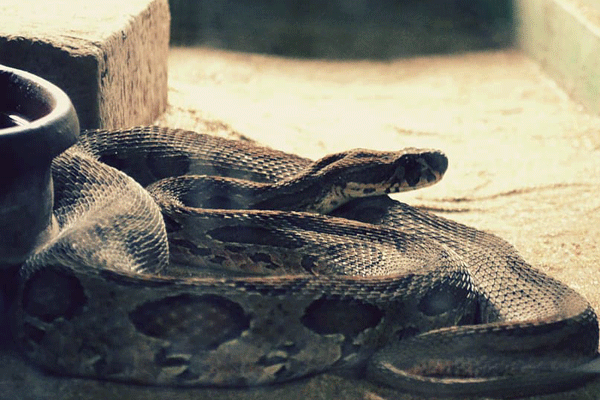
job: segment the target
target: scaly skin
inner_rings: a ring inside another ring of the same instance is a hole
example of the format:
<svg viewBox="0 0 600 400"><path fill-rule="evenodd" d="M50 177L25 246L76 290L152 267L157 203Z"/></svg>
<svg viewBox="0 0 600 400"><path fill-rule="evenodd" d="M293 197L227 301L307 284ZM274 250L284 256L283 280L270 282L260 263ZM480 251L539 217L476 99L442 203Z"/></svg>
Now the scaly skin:
<svg viewBox="0 0 600 400"><path fill-rule="evenodd" d="M410 149L389 153L361 150L333 154L315 162L251 144L166 128L144 127L127 130L86 132L78 144L54 160L56 233L23 265L13 324L16 340L30 360L58 373L149 384L235 386L277 383L331 369L365 371L368 378L405 390L438 395L516 395L557 390L578 384L594 376L577 369L597 357L598 325L594 311L581 295L531 267L502 239L389 199L384 193L418 188L438 181L446 170L447 160L439 151Z"/></svg>

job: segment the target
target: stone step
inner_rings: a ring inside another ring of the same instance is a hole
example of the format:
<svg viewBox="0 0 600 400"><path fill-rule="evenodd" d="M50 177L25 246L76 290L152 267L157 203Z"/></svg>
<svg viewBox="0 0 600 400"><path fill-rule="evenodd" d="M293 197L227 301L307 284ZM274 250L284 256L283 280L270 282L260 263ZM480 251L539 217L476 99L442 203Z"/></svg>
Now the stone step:
<svg viewBox="0 0 600 400"><path fill-rule="evenodd" d="M105 0L98 2L71 0L56 0L45 2L34 0L3 0L0 4L0 64L26 70L47 79L63 89L70 97L77 111L82 128L110 128L151 123L165 110L167 103L167 64L170 18L168 0Z"/></svg>

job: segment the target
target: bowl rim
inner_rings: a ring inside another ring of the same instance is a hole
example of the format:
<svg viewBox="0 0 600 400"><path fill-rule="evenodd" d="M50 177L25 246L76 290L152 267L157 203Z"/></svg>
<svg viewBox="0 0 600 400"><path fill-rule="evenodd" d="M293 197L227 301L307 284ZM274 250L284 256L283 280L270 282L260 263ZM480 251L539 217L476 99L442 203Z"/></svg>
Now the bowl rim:
<svg viewBox="0 0 600 400"><path fill-rule="evenodd" d="M8 79L13 79L17 85L32 88L37 91L41 92L41 101L48 103L50 111L46 114L25 124L0 129L0 153L11 151L21 158L38 158L48 161L76 142L79 134L79 125L76 113L70 99L64 91L52 83L32 73L0 64L0 74L9 74ZM28 161L22 160L24 164L37 162L32 159Z"/></svg>

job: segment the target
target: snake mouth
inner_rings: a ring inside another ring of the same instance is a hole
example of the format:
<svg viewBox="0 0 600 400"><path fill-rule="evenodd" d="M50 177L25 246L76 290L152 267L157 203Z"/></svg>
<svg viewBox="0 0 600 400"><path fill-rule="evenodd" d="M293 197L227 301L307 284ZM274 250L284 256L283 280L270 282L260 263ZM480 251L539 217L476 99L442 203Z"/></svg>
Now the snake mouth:
<svg viewBox="0 0 600 400"><path fill-rule="evenodd" d="M363 168L344 184L341 188L336 190L332 196L325 196L326 200L336 199L334 208L340 206L339 195L343 196L346 201L355 198L388 194L414 190L433 185L441 179L448 167L448 160L442 152L435 150L422 150L410 148L405 150L405 153L392 162L388 159L378 164L374 163L371 168Z"/></svg>

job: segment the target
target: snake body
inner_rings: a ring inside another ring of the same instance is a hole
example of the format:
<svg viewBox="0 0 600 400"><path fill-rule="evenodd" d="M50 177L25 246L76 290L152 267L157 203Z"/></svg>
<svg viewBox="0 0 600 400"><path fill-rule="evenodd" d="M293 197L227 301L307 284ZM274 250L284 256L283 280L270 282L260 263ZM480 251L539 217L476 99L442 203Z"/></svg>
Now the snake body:
<svg viewBox="0 0 600 400"><path fill-rule="evenodd" d="M510 244L497 237L392 200L385 194L422 187L438 181L446 170L447 159L438 151L410 149L391 153L357 150L335 154L314 161L248 143L166 128L148 127L114 131L84 132L78 144L53 160L55 203L51 238L32 254L21 269L21 282L13 320L13 334L26 356L43 367L57 373L148 384L230 386L248 386L281 382L329 370L357 374L405 390L433 394L518 394L549 391L575 385L593 376L577 369L597 357L599 324L589 303L573 290L529 266Z"/></svg>

